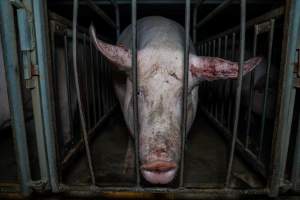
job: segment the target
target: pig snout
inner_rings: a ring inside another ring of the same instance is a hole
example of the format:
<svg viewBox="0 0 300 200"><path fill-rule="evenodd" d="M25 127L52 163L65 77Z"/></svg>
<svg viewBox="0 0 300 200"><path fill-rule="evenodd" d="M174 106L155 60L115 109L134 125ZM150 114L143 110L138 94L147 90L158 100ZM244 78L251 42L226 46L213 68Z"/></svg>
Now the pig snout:
<svg viewBox="0 0 300 200"><path fill-rule="evenodd" d="M170 182L174 179L177 169L177 165L175 162L159 161L154 161L154 162L143 164L141 167L142 173L145 179L149 182L155 184L166 184Z"/></svg>
<svg viewBox="0 0 300 200"><path fill-rule="evenodd" d="M172 141L172 139L166 139L166 137L161 135L156 135L153 137L143 137L144 140L142 141L141 146L140 159L141 157L141 165L140 169L143 176L147 181L153 184L167 184L171 182L174 178L176 174L178 167L179 154L177 151L180 147L179 141Z"/></svg>

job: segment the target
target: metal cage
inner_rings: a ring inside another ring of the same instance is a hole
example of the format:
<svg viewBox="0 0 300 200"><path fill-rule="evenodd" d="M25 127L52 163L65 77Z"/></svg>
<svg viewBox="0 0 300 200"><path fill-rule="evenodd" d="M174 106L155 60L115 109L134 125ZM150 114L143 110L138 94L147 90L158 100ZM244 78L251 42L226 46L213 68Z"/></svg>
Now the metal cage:
<svg viewBox="0 0 300 200"><path fill-rule="evenodd" d="M198 10L205 0L192 1L186 0L182 2L185 6L185 39L182 114L181 137L182 141L179 183L176 187L145 187L141 184L138 140L134 139L135 153L135 168L136 178L134 186L114 187L98 186L89 143L98 129L116 108L116 101L112 92L111 71L106 60L95 49L91 43L87 30L77 25L77 16L80 9L78 0L73 1L73 22L53 13L48 12L45 0L1 0L0 5L0 22L3 60L5 68L16 154L19 182L7 190L7 183L0 184L1 191L0 196L10 197L27 196L34 191L41 194L48 192L65 195L88 197L120 192L133 192L137 194L146 192L178 194L191 194L196 196L233 197L248 195L267 195L275 197L291 188L293 193L299 191L299 128L294 132L296 139L291 153L290 137L293 118L297 118L298 112L293 113L298 84L298 72L293 65L299 66L296 49L299 48L300 2L295 0L287 0L285 6L273 10L259 17L246 21L247 0L239 0L240 25L201 41L197 40L199 29L232 4L233 0L224 1L198 22ZM215 56L237 60L239 64L238 80L234 81L204 82L200 84L199 92L207 97L201 101L201 110L226 137L230 145L226 180L221 187L187 187L184 182L184 161L186 137L188 80L190 29L193 30L193 41L196 45L198 56ZM258 118L259 130L252 129L254 117L255 76L255 71L249 75L248 103L243 106L243 66L247 52L246 45L250 46L249 55L257 55L261 37L267 37L265 82L262 87L262 112ZM32 96L39 178L33 179L30 172L28 140L25 124L21 82L18 72L23 69ZM265 186L258 188L234 188L230 186L233 174L233 163L237 152L246 162L266 180ZM132 38L132 66L134 121L134 136L138 139L138 89L137 46L137 0L129 1L131 8ZM83 150L86 154L91 183L85 185L67 185L62 183L61 175L74 158ZM276 104L271 108L277 111L272 117L272 123L268 125L268 104L270 96L272 60L274 56L274 36L279 19L283 21L279 29L282 33L280 60L276 66L279 71L276 89ZM85 0L86 5L103 19L116 33L116 39L120 33L120 17L118 1L110 1L115 11L115 20L111 19L94 1ZM290 152L293 157L291 177L287 177L287 157ZM212 95L218 96L214 102L208 97ZM266 129L271 129L272 134L266 136ZM194 9L191 27L191 6ZM294 120L293 126L298 127L298 121ZM266 142L266 137L271 141Z"/></svg>

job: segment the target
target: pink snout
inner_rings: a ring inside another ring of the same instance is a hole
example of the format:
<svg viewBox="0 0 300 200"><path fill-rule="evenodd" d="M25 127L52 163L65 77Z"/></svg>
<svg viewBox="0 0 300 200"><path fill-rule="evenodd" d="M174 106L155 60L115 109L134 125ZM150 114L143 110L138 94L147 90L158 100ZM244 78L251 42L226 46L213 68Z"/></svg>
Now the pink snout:
<svg viewBox="0 0 300 200"><path fill-rule="evenodd" d="M173 162L159 161L153 161L155 162L148 163L141 166L142 173L145 179L149 182L153 184L166 184L172 181L174 178L176 174L177 168L177 164Z"/></svg>

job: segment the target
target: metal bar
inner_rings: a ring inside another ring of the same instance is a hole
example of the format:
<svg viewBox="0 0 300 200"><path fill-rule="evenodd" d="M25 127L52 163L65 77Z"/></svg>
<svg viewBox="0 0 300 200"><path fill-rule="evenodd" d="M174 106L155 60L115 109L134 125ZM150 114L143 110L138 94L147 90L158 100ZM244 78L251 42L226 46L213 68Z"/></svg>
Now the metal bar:
<svg viewBox="0 0 300 200"><path fill-rule="evenodd" d="M252 19L248 21L247 21L246 25L246 29L247 29L254 26L255 24L259 24L263 22L271 19L272 18L276 19L277 18L278 18L284 14L284 7L280 7L276 9L275 9L260 16L256 18ZM239 31L240 27L240 25L239 25L232 28L218 34L208 38L207 39L206 41L215 39L219 37L221 37L227 34L231 34L231 33Z"/></svg>
<svg viewBox="0 0 300 200"><path fill-rule="evenodd" d="M19 71L17 48L14 19L13 8L8 0L2 0L0 3L0 18L1 36L3 51L3 58L6 69L7 90L9 99L9 105L11 117L15 147L16 151L16 159L18 167L18 176L19 176L22 193L27 196L31 191L28 184L31 179L30 169L26 135L26 130L24 116L22 97L22 90Z"/></svg>
<svg viewBox="0 0 300 200"><path fill-rule="evenodd" d="M26 62L23 61L23 67L27 66L26 67L26 73L24 70L24 75L26 87L30 87L31 97L33 107L33 111L36 140L38 156L39 165L40 173L40 181L45 184L45 188L49 189L49 176L47 155L45 141L43 120L42 119L42 112L40 94L40 87L38 83L38 76L37 76L31 72L33 65L35 71L37 65L36 54L36 49L34 48L35 40L33 24L32 7L32 0L23 0L23 5L22 9L17 9L18 18L19 40L21 42L20 46L23 53L23 58L26 57ZM22 10L21 14L18 12ZM21 43L23 39L23 44ZM25 15L24 10L26 13Z"/></svg>
<svg viewBox="0 0 300 200"><path fill-rule="evenodd" d="M237 137L238 126L240 109L241 92L242 88L242 82L243 76L242 78L243 72L244 61L245 43L245 39L246 25L245 27L246 21L246 0L241 0L240 7L240 36L240 50L239 67L238 82L236 95L235 108L235 117L233 133L229 160L227 173L226 178L226 187L227 189L230 185L231 175L232 171L235 148Z"/></svg>
<svg viewBox="0 0 300 200"><path fill-rule="evenodd" d="M270 71L272 55L273 42L274 30L274 23L275 23L274 19L271 19L270 22L271 28L270 26L269 38L268 55L266 76L266 80L264 92L264 96L263 111L261 121L261 127L259 145L259 149L258 158L261 159L261 154L263 142L264 137L266 112L268 111L266 111L268 96L268 92L270 75Z"/></svg>
<svg viewBox="0 0 300 200"><path fill-rule="evenodd" d="M140 185L140 172L139 167L140 169L139 156L139 132L138 103L138 95L137 97L138 89L138 78L137 57L137 23L136 25L137 17L137 5L136 0L132 0L131 9L132 17L131 15L132 25L132 64L133 70L132 68L133 88L133 113L134 121L133 125L134 131L135 141L134 139L135 149L135 157L136 177L136 184L138 188Z"/></svg>
<svg viewBox="0 0 300 200"><path fill-rule="evenodd" d="M168 4L168 5L173 4L178 5L183 4L186 2L183 0L140 0L139 3L139 4L146 5L153 5L153 4L157 5ZM272 0L263 0L265 1L257 0L248 0L246 1L250 4L258 5L274 5L274 1ZM51 0L51 5L56 6L68 5L72 5L71 1L53 1L53 4ZM210 0L205 2L206 5L210 5L219 4L223 2L225 0ZM94 0L97 5L110 5L112 4L108 1L98 0ZM123 5L129 5L131 4L131 0L119 0L118 3L118 4ZM238 4L239 2L239 0L234 0L233 2L234 4ZM192 0L191 3L194 4L199 0ZM83 1L79 3L81 4L79 5L85 5L87 4ZM18 0L13 0L16 1Z"/></svg>
<svg viewBox="0 0 300 200"><path fill-rule="evenodd" d="M104 20L113 28L117 29L118 28L117 26L109 16L100 8L98 6L93 0L85 0L87 5L94 11Z"/></svg>
<svg viewBox="0 0 300 200"><path fill-rule="evenodd" d="M185 43L184 60L184 64L183 85L183 93L182 102L183 100L182 109L183 114L182 117L181 131L182 129L181 136L181 141L182 139L181 147L181 151L180 180L179 187L183 187L184 185L184 159L185 143L185 139L187 135L187 108L188 86L188 82L189 62L189 45L190 37L189 39L190 21L190 8L191 10L190 0L186 0L185 9Z"/></svg>
<svg viewBox="0 0 300 200"><path fill-rule="evenodd" d="M284 179L285 170L287 158L290 136L291 122L291 118L293 115L293 102L295 99L295 90L293 87L293 75L295 56L296 56L295 51L297 47L297 43L299 40L300 14L300 1L294 0L288 0L286 4L285 20L284 31L285 29L282 45L282 51L280 72L279 74L283 75L280 78L279 95L277 101L277 105L280 105L276 112L277 113L275 121L275 137L273 138L272 155L272 164L273 168L271 174L271 178L269 183L271 196L277 196L279 192L279 189Z"/></svg>
<svg viewBox="0 0 300 200"><path fill-rule="evenodd" d="M241 195L260 195L267 194L268 191L265 189L213 189L189 188L176 188L154 187L149 187L145 188L137 187L99 187L95 186L91 188L90 186L70 186L60 184L60 190L62 195L72 195L72 194L77 196L81 195L86 197L89 196L97 195L99 197L100 194L104 192L140 192L163 193L196 193L200 195L202 194L206 194L212 196L217 193L221 197L227 196L231 194L237 197Z"/></svg>
<svg viewBox="0 0 300 200"><path fill-rule="evenodd" d="M92 103L93 117L93 121L92 125L94 123L95 125L97 117L96 108L96 104L95 87L95 81L94 79L95 75L94 71L95 69L94 56L93 54L94 50L93 51L94 45L93 47L92 42L90 39L90 46L89 44L90 52L90 59L92 71L91 76L91 80L92 96Z"/></svg>
<svg viewBox="0 0 300 200"><path fill-rule="evenodd" d="M80 89L78 73L77 62L77 26L78 6L78 0L74 0L73 13L73 38L72 42L73 46L73 63L75 83L76 88L76 92L79 109L80 117L80 121L82 128L84 141L86 153L91 179L93 185L95 185L95 180L94 169L92 163L91 155L89 145L88 137L86 127L86 123L84 118L84 114L82 106L81 96Z"/></svg>
<svg viewBox="0 0 300 200"><path fill-rule="evenodd" d="M212 11L203 19L199 22L197 23L196 27L197 29L204 25L220 13L230 5L233 1L234 0L224 0L219 6Z"/></svg>
<svg viewBox="0 0 300 200"><path fill-rule="evenodd" d="M251 123L252 113L252 109L254 98L253 99L254 93L254 88L255 72L255 68L250 74L250 94L249 92L250 97L249 106L247 112L247 118L246 133L246 137L245 146L247 150L249 146L250 134ZM255 29L254 32L253 50L253 56L256 56L257 46L258 27L256 24L254 28Z"/></svg>
<svg viewBox="0 0 300 200"><path fill-rule="evenodd" d="M71 97L71 92L70 79L70 75L71 73L69 64L68 59L69 54L68 47L67 35L65 33L64 38L64 42L65 64L66 64L65 67L66 67L65 78L67 82L67 88L68 106L68 111L70 127L71 133L73 133L73 120L71 119L74 119L73 116L71 105L72 100Z"/></svg>
<svg viewBox="0 0 300 200"><path fill-rule="evenodd" d="M233 87L232 81L228 80L230 81L229 84L229 99L228 114L228 118L227 116L228 122L228 128L231 129L232 123L231 124L232 114L232 97L231 99L232 93L232 85ZM235 51L236 35L233 31L232 36L232 41L231 58L233 60L235 60Z"/></svg>
<svg viewBox="0 0 300 200"><path fill-rule="evenodd" d="M264 177L267 177L267 172L266 167L263 163L258 160L257 161L257 156L252 152L245 148L245 145L239 140L237 140L236 143L236 149L239 151L237 151L242 159L248 164L249 164L254 171L257 172ZM202 106L200 108L204 113L211 121L218 130L222 133L226 140L231 141L232 139L232 132L217 120Z"/></svg>
<svg viewBox="0 0 300 200"><path fill-rule="evenodd" d="M103 65L103 61L101 58L101 54L95 49L94 48L95 68L95 74L94 72L95 77L94 82L95 80L96 91L95 91L97 96L96 99L96 103L97 113L95 121L96 121L101 117L102 111L102 104L104 104L104 96L103 98L104 92L104 84L105 84L101 76L104 66ZM100 63L99 61L100 59Z"/></svg>
<svg viewBox="0 0 300 200"><path fill-rule="evenodd" d="M45 134L48 164L49 164L49 175L51 188L53 192L58 191L58 178L56 164L56 155L54 133L54 123L53 118L54 114L52 113L54 109L53 107L51 93L50 89L49 72L48 70L50 66L50 60L49 40L47 26L48 28L47 7L46 2L37 0L33 0L33 7L34 21L36 41L37 57L37 62L38 66L39 76L44 78L39 78L40 92L42 105L43 117L43 121Z"/></svg>
<svg viewBox="0 0 300 200"><path fill-rule="evenodd" d="M96 132L95 131L103 125L113 113L116 109L117 107L115 104L107 113L98 120L95 124L88 132L89 140L91 140L93 136ZM62 165L62 168L66 168L65 167L72 158L74 158L83 146L84 145L84 141L81 139L67 154L64 158L61 165Z"/></svg>
<svg viewBox="0 0 300 200"><path fill-rule="evenodd" d="M91 123L90 114L90 107L89 105L90 101L89 96L90 98L89 89L89 84L88 80L89 76L89 68L91 67L86 67L85 72L85 80L86 100L87 98L86 106L87 112L86 110L87 123L87 127L89 130L90 126L90 121ZM87 61L88 57L87 48L87 37L85 33L84 35L83 45L84 49L83 55L84 65L86 66L90 66Z"/></svg>
<svg viewBox="0 0 300 200"><path fill-rule="evenodd" d="M293 190L298 192L299 190L300 192L300 112L298 111L296 118L297 120L297 126L295 144L295 148L294 152L293 161L291 180L293 185L292 186ZM298 42L298 47L297 51L298 55L298 62L300 65L300 54L299 50L300 46L300 39ZM300 71L298 67L298 75L296 76L300 77L299 76Z"/></svg>

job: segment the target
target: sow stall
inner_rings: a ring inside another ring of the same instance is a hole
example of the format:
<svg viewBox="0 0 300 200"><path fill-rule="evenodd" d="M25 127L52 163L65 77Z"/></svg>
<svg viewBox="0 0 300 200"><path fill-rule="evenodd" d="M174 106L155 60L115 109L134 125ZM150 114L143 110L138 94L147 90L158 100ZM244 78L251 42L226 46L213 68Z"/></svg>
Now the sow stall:
<svg viewBox="0 0 300 200"><path fill-rule="evenodd" d="M80 197L92 197L102 195L106 197L155 197L155 193L159 193L166 198L235 197L257 195L276 197L280 195L297 195L300 189L300 164L299 106L297 103L299 99L300 53L300 2L296 0L259 1L255 0L227 0L223 1L213 0L142 0L138 1L120 0L63 0L1 0L0 5L0 32L1 36L0 57L1 88L0 95L1 108L0 141L0 197L21 198L32 195L42 196L46 194L51 194ZM185 43L182 106L183 117L181 126L182 138L180 169L174 181L167 185L152 185L146 182L140 174L139 149L138 140L131 138L114 94L110 64L93 45L88 30L92 22L96 28L100 39L114 45L123 29L132 23L132 73L134 113L134 136L138 138L138 91L136 35L136 21L144 16L160 15L178 22L185 28ZM189 133L186 130L188 82L188 58L191 41L195 47L198 55L219 57L238 62L241 69L245 60L254 56L263 56L263 63L252 72L243 77L241 70L237 80L202 81L199 85L199 102L197 116ZM135 163L124 171L126 150L131 141L135 147Z"/></svg>

